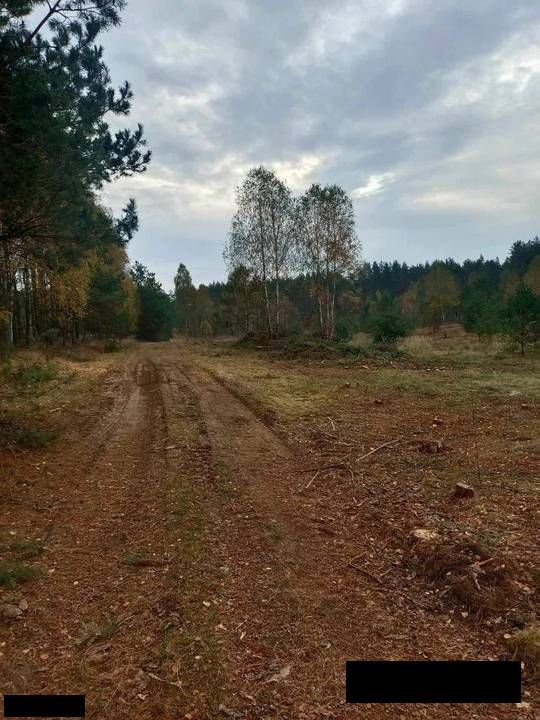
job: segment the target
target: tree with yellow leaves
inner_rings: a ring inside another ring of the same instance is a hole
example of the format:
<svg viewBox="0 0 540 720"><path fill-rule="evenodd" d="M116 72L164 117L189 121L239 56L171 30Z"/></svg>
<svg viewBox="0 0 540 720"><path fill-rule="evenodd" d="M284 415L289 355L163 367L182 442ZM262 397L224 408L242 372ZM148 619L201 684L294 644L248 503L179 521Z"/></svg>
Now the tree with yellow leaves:
<svg viewBox="0 0 540 720"><path fill-rule="evenodd" d="M448 320L450 311L456 308L460 300L460 292L458 284L453 274L443 262L435 262L423 280L423 286L428 316L431 325L435 328Z"/></svg>
<svg viewBox="0 0 540 720"><path fill-rule="evenodd" d="M536 255L530 262L522 281L537 295L540 295L540 255Z"/></svg>

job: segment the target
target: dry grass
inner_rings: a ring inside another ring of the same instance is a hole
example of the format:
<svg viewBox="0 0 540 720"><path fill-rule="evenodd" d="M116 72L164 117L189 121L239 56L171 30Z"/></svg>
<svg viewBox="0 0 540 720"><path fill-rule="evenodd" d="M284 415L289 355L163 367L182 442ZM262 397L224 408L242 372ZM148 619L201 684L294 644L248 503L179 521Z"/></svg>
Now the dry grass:
<svg viewBox="0 0 540 720"><path fill-rule="evenodd" d="M510 366L507 359L486 365L468 363L458 366L442 362L441 358L432 365L424 363L419 367L409 366L373 366L361 363L351 363L348 367L324 362L313 365L302 362L288 362L257 352L229 348L225 353L215 346L197 344L196 349L198 357L202 357L205 366L230 387L241 385L241 391L258 400L275 414L290 419L297 418L328 406L338 405L344 394L375 394L389 398L404 394L413 401L419 398L429 398L451 405L469 403L475 398L479 400L514 398L526 403L540 399L540 363L533 359L521 360L512 355Z"/></svg>
<svg viewBox="0 0 540 720"><path fill-rule="evenodd" d="M309 491L331 497L338 513L340 503L347 502L346 486L356 495L358 478L370 478L373 494L383 492L379 478L393 479L393 486L385 488L387 504L409 496L414 508L422 507L422 514L437 516L443 522L442 545L421 561L421 577L470 612L488 616L529 601L512 579L517 578L525 585L533 585L532 575L535 562L529 547L537 526L534 514L537 475L540 466L535 438L540 434L537 400L540 396L540 375L530 372L530 360L513 357L511 366L504 360L494 368L472 363L461 366L440 362L432 366L382 367L353 364L349 366L285 361L266 353L229 349L225 353L211 344L196 346L196 362L206 367L263 419L269 411L281 436L288 438L295 447L310 449L313 467L325 466L337 458L344 469L319 472ZM450 501L456 482L465 482L475 487L477 499L471 504L453 506ZM467 549L490 544L492 559L482 570L478 586L469 571L473 564L488 558ZM367 466L353 459L396 437L404 441L371 457ZM445 452L430 454L417 451L423 441L438 442ZM394 524L423 523L402 509L403 515L388 521Z"/></svg>
<svg viewBox="0 0 540 720"><path fill-rule="evenodd" d="M507 340L500 336L496 336L491 341L481 340L474 334L465 332L460 325L455 324L434 334L428 329L417 331L400 342L399 347L413 357L425 361L456 364L462 366L466 365L491 367L493 366L513 368L517 372L524 368L539 367L540 361L540 347L529 348L526 357L522 358L508 346Z"/></svg>
<svg viewBox="0 0 540 720"><path fill-rule="evenodd" d="M78 412L87 400L88 392L99 386L105 376L119 361L118 356L104 355L89 348L72 349L74 355L87 353L93 362L83 362L74 358L66 351L49 360L39 350L23 350L14 354L0 366L0 448L15 450L35 450L46 446L56 440L65 427L66 413Z"/></svg>

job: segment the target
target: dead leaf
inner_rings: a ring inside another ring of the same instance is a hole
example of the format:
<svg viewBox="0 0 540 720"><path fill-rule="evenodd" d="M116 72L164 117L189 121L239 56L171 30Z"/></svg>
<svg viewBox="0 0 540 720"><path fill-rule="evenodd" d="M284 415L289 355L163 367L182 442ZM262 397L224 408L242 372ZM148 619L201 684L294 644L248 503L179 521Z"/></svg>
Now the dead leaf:
<svg viewBox="0 0 540 720"><path fill-rule="evenodd" d="M291 665L286 665L277 673L271 676L267 682L277 682L289 676L291 669Z"/></svg>

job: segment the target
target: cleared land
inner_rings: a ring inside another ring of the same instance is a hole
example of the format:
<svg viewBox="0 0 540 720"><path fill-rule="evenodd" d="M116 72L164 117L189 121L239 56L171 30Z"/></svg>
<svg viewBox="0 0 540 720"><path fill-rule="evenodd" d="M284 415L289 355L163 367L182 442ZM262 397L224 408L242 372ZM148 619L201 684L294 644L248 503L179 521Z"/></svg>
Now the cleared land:
<svg viewBox="0 0 540 720"><path fill-rule="evenodd" d="M538 629L535 634L540 561L538 553L539 383L537 361L490 358L484 362L446 360L442 355L402 359L285 359L282 354L237 349L228 344L176 342L133 346L118 354L57 361L49 375L32 380L14 370L2 387L10 440L0 452L2 514L0 520L0 674L4 692L86 692L89 718L165 718L532 718L538 694ZM527 661L523 706L344 706L344 660L358 658L511 658L516 652ZM474 487L474 498L454 498L456 482ZM43 446L20 450L20 444Z"/></svg>

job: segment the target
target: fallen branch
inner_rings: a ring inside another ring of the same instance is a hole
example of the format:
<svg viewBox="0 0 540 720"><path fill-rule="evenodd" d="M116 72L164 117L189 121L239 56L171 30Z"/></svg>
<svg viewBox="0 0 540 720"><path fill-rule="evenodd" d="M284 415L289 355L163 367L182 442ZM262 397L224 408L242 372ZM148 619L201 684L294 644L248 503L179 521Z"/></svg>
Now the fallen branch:
<svg viewBox="0 0 540 720"><path fill-rule="evenodd" d="M373 574L362 567L355 564L354 562L350 561L347 565L368 577L380 585L384 585L381 579Z"/></svg>
<svg viewBox="0 0 540 720"><path fill-rule="evenodd" d="M318 469L317 472L315 474L307 484L304 489L305 490L306 490L310 487L313 482L318 476L320 473L320 471Z"/></svg>
<svg viewBox="0 0 540 720"><path fill-rule="evenodd" d="M377 447L373 449L367 453L357 458L357 462L364 459L386 447L402 442L402 438L401 438L386 442Z"/></svg>
<svg viewBox="0 0 540 720"><path fill-rule="evenodd" d="M159 682L175 687L184 692L181 681L176 682L164 679L151 672L147 672L146 674L151 678Z"/></svg>
<svg viewBox="0 0 540 720"><path fill-rule="evenodd" d="M320 472L327 469L340 468L347 468L348 466L343 463L333 463L317 467L313 467L302 470L299 472L303 473L316 471Z"/></svg>
<svg viewBox="0 0 540 720"><path fill-rule="evenodd" d="M138 567L162 567L170 564L170 560L166 560L146 558L131 558L124 560L124 564L131 566Z"/></svg>

